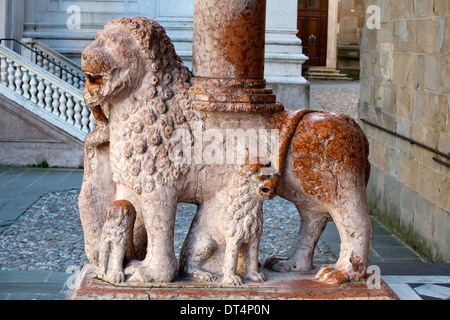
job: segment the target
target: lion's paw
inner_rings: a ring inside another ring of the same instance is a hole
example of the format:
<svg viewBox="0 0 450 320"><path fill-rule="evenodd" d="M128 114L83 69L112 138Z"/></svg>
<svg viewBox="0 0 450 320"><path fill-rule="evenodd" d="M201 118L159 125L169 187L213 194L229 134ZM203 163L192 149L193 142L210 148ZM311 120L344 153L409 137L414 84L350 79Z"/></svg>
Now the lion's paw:
<svg viewBox="0 0 450 320"><path fill-rule="evenodd" d="M229 276L224 276L222 282L223 284L228 285L235 286L239 286L243 284L241 277L237 275L227 275Z"/></svg>
<svg viewBox="0 0 450 320"><path fill-rule="evenodd" d="M213 282L217 280L217 278L212 274L208 272L201 270L196 270L192 272L191 277L196 280L202 282Z"/></svg>
<svg viewBox="0 0 450 320"><path fill-rule="evenodd" d="M174 280L175 275L167 270L161 270L157 271L152 268L144 262L145 261L133 261L129 264L125 270L125 274L129 277L127 282L138 282L142 283L157 282L170 282Z"/></svg>
<svg viewBox="0 0 450 320"><path fill-rule="evenodd" d="M311 270L313 266L308 263L299 263L298 261L291 258L280 256L272 256L267 259L263 266L263 267L276 272L283 272L304 271Z"/></svg>
<svg viewBox="0 0 450 320"><path fill-rule="evenodd" d="M266 279L266 275L265 277L264 273L257 272L251 273L250 273L245 276L252 281L257 282L264 282Z"/></svg>
<svg viewBox="0 0 450 320"><path fill-rule="evenodd" d="M125 273L128 277L129 275L128 282L138 282L142 283L151 282L155 280L152 276L146 269L140 261L134 261L129 264L125 270Z"/></svg>
<svg viewBox="0 0 450 320"><path fill-rule="evenodd" d="M112 271L107 273L105 276L105 280L111 283L118 284L124 282L125 282L125 275L123 271L121 270L112 270Z"/></svg>
<svg viewBox="0 0 450 320"><path fill-rule="evenodd" d="M333 266L323 266L316 275L315 279L321 282L331 285L340 285L349 281L347 276L345 272Z"/></svg>

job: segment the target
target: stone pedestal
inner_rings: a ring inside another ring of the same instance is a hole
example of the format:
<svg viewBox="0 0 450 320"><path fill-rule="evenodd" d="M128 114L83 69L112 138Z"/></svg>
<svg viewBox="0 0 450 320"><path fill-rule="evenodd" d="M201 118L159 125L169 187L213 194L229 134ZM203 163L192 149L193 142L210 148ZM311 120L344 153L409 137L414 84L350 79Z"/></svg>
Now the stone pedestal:
<svg viewBox="0 0 450 320"><path fill-rule="evenodd" d="M243 299L274 300L396 300L397 298L394 292L382 281L380 289L368 289L365 283L348 283L341 285L327 285L314 280L317 269L307 272L279 273L263 270L267 279L264 283L248 282L239 287L225 287L215 283L207 283L191 282L181 279L172 283L154 283L146 285L141 284L134 286L130 284L114 285L104 282L95 278L89 264L82 269L68 300L239 300Z"/></svg>

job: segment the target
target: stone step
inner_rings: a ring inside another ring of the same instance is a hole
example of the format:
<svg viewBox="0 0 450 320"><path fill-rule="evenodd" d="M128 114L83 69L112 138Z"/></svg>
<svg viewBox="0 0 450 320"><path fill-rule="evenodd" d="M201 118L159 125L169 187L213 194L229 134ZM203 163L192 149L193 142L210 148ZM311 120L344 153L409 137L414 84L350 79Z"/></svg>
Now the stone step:
<svg viewBox="0 0 450 320"><path fill-rule="evenodd" d="M322 73L333 74L339 74L340 72L339 70L326 68L321 68L311 67L310 70L312 72Z"/></svg>
<svg viewBox="0 0 450 320"><path fill-rule="evenodd" d="M331 69L325 68L311 68L309 71L308 75L308 79L311 80L320 80L341 81L351 81L354 79L347 77L347 75L340 72L340 70Z"/></svg>
<svg viewBox="0 0 450 320"><path fill-rule="evenodd" d="M325 75L309 74L308 77L309 80L332 80L339 81L337 80L344 81L352 81L353 79L348 77L344 75L340 75L336 76Z"/></svg>

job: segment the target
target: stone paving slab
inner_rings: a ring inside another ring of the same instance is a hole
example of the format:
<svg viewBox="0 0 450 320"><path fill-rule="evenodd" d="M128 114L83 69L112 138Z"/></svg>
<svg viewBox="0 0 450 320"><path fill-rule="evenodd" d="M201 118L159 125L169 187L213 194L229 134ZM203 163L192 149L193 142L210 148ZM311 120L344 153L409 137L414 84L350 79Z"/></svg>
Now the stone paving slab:
<svg viewBox="0 0 450 320"><path fill-rule="evenodd" d="M20 271L0 271L0 300L66 300L68 295L69 291L66 285L66 281L70 275L66 273L47 271L36 271L32 272Z"/></svg>
<svg viewBox="0 0 450 320"><path fill-rule="evenodd" d="M18 218L41 197L46 193L51 191L76 189L80 188L82 180L83 170L75 169L43 169L23 167L0 167L0 232L13 223Z"/></svg>

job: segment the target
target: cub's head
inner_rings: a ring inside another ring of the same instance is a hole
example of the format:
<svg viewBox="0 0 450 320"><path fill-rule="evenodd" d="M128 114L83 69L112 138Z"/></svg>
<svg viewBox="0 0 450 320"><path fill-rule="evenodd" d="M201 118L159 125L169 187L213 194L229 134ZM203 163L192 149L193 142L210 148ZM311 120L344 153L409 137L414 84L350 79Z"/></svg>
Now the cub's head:
<svg viewBox="0 0 450 320"><path fill-rule="evenodd" d="M249 186L250 192L252 196L255 200L268 200L273 199L276 195L276 189L278 182L279 177L276 175L266 175L267 170L263 170L269 168L270 164L265 165L260 163L255 164L250 164L242 165L239 174L241 178L245 179L245 183Z"/></svg>

